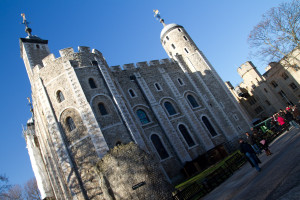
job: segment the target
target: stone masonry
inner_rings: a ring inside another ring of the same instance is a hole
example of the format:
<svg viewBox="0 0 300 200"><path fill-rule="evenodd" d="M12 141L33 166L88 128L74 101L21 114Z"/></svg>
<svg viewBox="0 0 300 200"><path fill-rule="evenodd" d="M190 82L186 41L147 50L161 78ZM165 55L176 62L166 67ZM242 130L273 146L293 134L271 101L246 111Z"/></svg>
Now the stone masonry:
<svg viewBox="0 0 300 200"><path fill-rule="evenodd" d="M33 117L32 122L29 126L39 144L38 148L29 145L39 157L31 156L31 160L40 160L44 170L36 170L35 174L44 173L40 176L48 176L48 183L38 182L39 186L43 188L45 198L84 200L91 199L104 199L105 194L118 200L118 195L130 199L136 196L142 200L142 194L136 191L153 191L159 185L164 184L167 192L170 183L176 183L184 178L183 169L187 162L193 161L206 153L239 136L249 129L248 121L227 88L214 69L192 40L183 27L176 24L169 24L164 27L161 33L161 42L170 58L146 62L132 63L121 66L109 66L100 51L81 46L77 52L70 48L66 48L59 51L60 57L56 58L49 50L48 41L32 35L20 39L20 49L31 85L33 105ZM132 159L132 165L117 167L123 162L115 152L119 151L131 142L136 143L136 147L131 146L126 157L126 162ZM95 165L102 158L104 170L100 175L93 170ZM163 181L155 183L147 177L157 177L159 173ZM143 182L147 183L136 190L126 188ZM154 162L157 166L152 174ZM137 177L131 177L129 173L133 173ZM153 160L145 154L153 156ZM104 157L110 151L110 156ZM112 189L113 194L108 195ZM136 159L141 156L142 160ZM149 168L145 167L145 162Z"/></svg>

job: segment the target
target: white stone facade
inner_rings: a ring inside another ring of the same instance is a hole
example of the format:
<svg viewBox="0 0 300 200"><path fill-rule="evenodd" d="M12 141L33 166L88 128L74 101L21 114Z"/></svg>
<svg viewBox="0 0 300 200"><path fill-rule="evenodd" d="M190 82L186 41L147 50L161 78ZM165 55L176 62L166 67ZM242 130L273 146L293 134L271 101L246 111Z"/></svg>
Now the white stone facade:
<svg viewBox="0 0 300 200"><path fill-rule="evenodd" d="M266 72L261 75L253 64L249 61L241 65L238 69L238 72L244 81L235 88L228 82L228 87L237 100L254 123L258 119L262 120L271 116L275 113L289 105L294 105L299 103L300 97L300 60L300 51L297 47L287 56L278 62L270 63L266 68Z"/></svg>
<svg viewBox="0 0 300 200"><path fill-rule="evenodd" d="M163 170L168 179L174 182L182 178L181 170L186 162L194 160L208 151L239 136L249 129L248 122L235 100L219 76L189 36L182 26L174 24L164 28L161 37L162 44L171 59L157 60L124 65L122 69L118 66L109 67L101 53L97 50L91 50L87 47L79 47L77 53L71 48L60 50L61 57L55 58L48 48L48 41L37 38L20 38L21 52L32 88L35 134L40 144L41 155L51 183L53 194L56 199L102 199L98 175L92 170L96 162L105 155L107 151L120 143L126 144L132 141L145 151L153 154L160 163Z"/></svg>

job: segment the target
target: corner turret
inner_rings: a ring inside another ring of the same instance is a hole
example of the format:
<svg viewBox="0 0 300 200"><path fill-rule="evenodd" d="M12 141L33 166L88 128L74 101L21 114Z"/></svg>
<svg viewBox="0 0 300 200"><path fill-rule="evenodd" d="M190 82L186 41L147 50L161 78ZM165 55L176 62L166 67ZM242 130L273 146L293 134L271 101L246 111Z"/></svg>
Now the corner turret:
<svg viewBox="0 0 300 200"><path fill-rule="evenodd" d="M25 26L25 32L29 35L25 38L20 38L20 51L21 57L24 61L25 66L30 80L31 81L33 73L32 69L37 65L43 66L42 59L43 59L49 55L50 53L48 46L48 40L44 40L38 37L31 34L32 30L32 29L28 27L29 21L28 23L25 17L25 14L20 14L23 18L23 23Z"/></svg>

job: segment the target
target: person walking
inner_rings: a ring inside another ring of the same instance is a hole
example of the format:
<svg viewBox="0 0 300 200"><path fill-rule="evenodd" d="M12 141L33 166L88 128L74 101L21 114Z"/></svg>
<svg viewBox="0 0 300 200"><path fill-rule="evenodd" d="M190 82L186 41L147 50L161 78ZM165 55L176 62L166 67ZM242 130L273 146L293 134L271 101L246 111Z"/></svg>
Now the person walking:
<svg viewBox="0 0 300 200"><path fill-rule="evenodd" d="M255 153L255 152L251 146L242 139L239 139L240 146L239 149L240 147L240 152L244 154L246 155L244 156L248 156L247 157L251 162L258 172L262 171L261 170L261 168L260 168L258 163L260 162Z"/></svg>
<svg viewBox="0 0 300 200"><path fill-rule="evenodd" d="M285 119L289 122L290 125L298 129L300 128L298 124L294 121L294 118L291 112L289 111L291 110L286 110L284 111L285 115Z"/></svg>
<svg viewBox="0 0 300 200"><path fill-rule="evenodd" d="M297 105L295 105L293 109L293 116L297 124L298 123L299 125L300 119L300 111Z"/></svg>
<svg viewBox="0 0 300 200"><path fill-rule="evenodd" d="M254 150L256 154L260 154L262 153L260 149L256 143L256 141L253 134L250 135L247 131L246 133L248 145L249 143L253 149Z"/></svg>

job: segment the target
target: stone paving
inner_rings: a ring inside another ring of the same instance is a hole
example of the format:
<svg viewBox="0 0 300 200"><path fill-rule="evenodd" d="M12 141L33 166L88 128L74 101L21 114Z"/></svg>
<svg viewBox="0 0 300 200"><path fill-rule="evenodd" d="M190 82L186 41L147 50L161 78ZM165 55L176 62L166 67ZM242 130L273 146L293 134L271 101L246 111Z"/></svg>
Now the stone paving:
<svg viewBox="0 0 300 200"><path fill-rule="evenodd" d="M271 152L274 153L270 156L266 156L264 152L259 157L263 163L261 165L262 171L258 172L247 163L226 181L207 195L201 199L206 200L249 200L253 199L258 200L300 200L300 130L294 128L287 132L286 132L276 139L270 146Z"/></svg>

